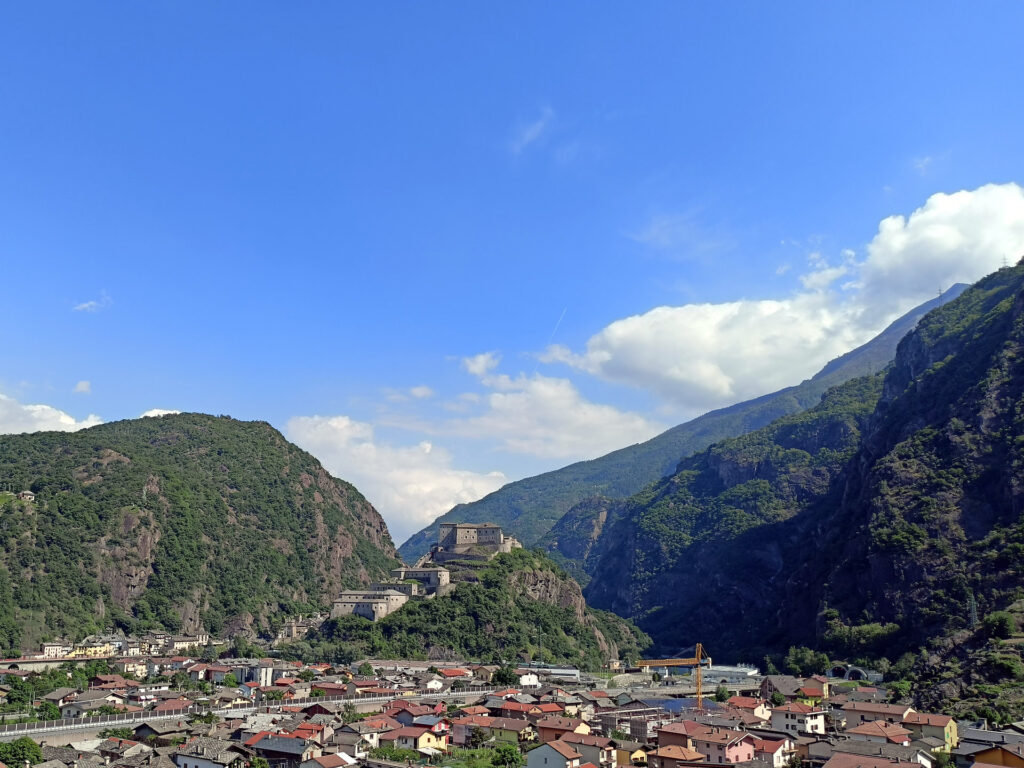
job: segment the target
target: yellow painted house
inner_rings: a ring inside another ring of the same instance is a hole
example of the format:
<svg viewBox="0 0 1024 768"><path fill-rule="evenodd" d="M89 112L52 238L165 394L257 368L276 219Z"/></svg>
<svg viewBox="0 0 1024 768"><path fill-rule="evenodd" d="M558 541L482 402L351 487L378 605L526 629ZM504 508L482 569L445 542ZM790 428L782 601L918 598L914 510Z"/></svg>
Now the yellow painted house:
<svg viewBox="0 0 1024 768"><path fill-rule="evenodd" d="M615 749L616 763L617 766L634 766L647 765L648 761L648 753L640 743L624 741L616 741Z"/></svg>
<svg viewBox="0 0 1024 768"><path fill-rule="evenodd" d="M403 749L412 749L416 750L431 749L445 751L447 747L447 734L435 734L429 728L413 726L407 726L383 734L379 737L380 745L391 745Z"/></svg>
<svg viewBox="0 0 1024 768"><path fill-rule="evenodd" d="M78 645L68 654L68 658L103 658L115 655L115 649L109 642L99 642L97 643L87 643Z"/></svg>
<svg viewBox="0 0 1024 768"><path fill-rule="evenodd" d="M902 725L913 733L914 738L932 737L944 741L943 751L948 752L957 747L959 743L958 731L956 721L951 717L946 715L911 712L903 718Z"/></svg>

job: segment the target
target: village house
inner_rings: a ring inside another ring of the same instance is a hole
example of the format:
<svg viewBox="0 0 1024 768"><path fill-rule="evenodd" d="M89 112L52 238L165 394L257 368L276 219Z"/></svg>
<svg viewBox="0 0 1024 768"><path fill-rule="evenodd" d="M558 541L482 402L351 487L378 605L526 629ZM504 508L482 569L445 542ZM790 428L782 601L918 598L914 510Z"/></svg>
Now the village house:
<svg viewBox="0 0 1024 768"><path fill-rule="evenodd" d="M402 749L407 749L421 751L430 755L432 750L445 751L447 747L447 734L434 734L429 728L413 726L406 726L396 730L387 732L380 735L379 740L381 746L389 745Z"/></svg>
<svg viewBox="0 0 1024 768"><path fill-rule="evenodd" d="M346 768L357 764L358 760L343 752L338 753L323 755L307 760L300 764L299 768Z"/></svg>
<svg viewBox="0 0 1024 768"><path fill-rule="evenodd" d="M526 768L581 768L582 756L567 743L559 741L552 741L534 749L527 753Z"/></svg>
<svg viewBox="0 0 1024 768"><path fill-rule="evenodd" d="M914 712L912 708L902 705L873 702L866 702L850 701L842 708L846 721L847 728L856 727L863 724L876 721L882 721L892 724L902 723L908 715Z"/></svg>
<svg viewBox="0 0 1024 768"><path fill-rule="evenodd" d="M842 753L835 753L825 763L823 768L919 768L917 763L903 761L883 756L865 756Z"/></svg>
<svg viewBox="0 0 1024 768"><path fill-rule="evenodd" d="M298 736L279 734L263 733L249 739L245 743L258 756L266 759L273 768L297 768L303 762L322 754L322 750L316 743Z"/></svg>
<svg viewBox="0 0 1024 768"><path fill-rule="evenodd" d="M774 708L771 712L771 728L777 731L794 734L801 733L825 734L826 728L826 714L824 710L798 701L794 701Z"/></svg>
<svg viewBox="0 0 1024 768"><path fill-rule="evenodd" d="M771 711L766 702L759 698L743 696L732 696L726 702L729 706L742 711L750 713L763 723L771 719Z"/></svg>
<svg viewBox="0 0 1024 768"><path fill-rule="evenodd" d="M707 726L691 720L686 720L681 722L673 722L663 725L657 729L657 743L659 747L666 746L679 746L694 749L692 735L707 729Z"/></svg>
<svg viewBox="0 0 1024 768"><path fill-rule="evenodd" d="M759 691L761 698L765 700L772 700L772 693L778 693L788 701L795 701L799 696L804 683L801 679L787 675L766 675L762 681Z"/></svg>
<svg viewBox="0 0 1024 768"><path fill-rule="evenodd" d="M606 737L589 734L564 733L559 740L570 745L581 757L584 762L596 765L600 768L616 768L616 753L612 740Z"/></svg>
<svg viewBox="0 0 1024 768"><path fill-rule="evenodd" d="M126 695L103 690L90 690L81 693L60 707L62 718L77 718L91 712L108 706L117 709L125 707L127 699Z"/></svg>
<svg viewBox="0 0 1024 768"><path fill-rule="evenodd" d="M647 763L650 768L682 768L689 763L706 761L706 756L698 751L677 745L669 745L658 748L647 755Z"/></svg>
<svg viewBox="0 0 1024 768"><path fill-rule="evenodd" d="M560 739L563 735L572 733L577 734L589 734L591 730L590 726L583 720L556 716L550 716L539 720L535 723L540 741L544 743Z"/></svg>
<svg viewBox="0 0 1024 768"><path fill-rule="evenodd" d="M850 739L875 743L888 743L906 746L910 744L911 732L902 726L881 721L872 721L846 730L846 734Z"/></svg>
<svg viewBox="0 0 1024 768"><path fill-rule="evenodd" d="M648 759L649 748L639 742L623 739L612 739L616 753L616 765L621 767L630 766L640 766L647 765Z"/></svg>
<svg viewBox="0 0 1024 768"><path fill-rule="evenodd" d="M64 640L54 640L56 641L44 642L41 646L41 653L44 658L64 658L72 651L73 645L70 641Z"/></svg>
<svg viewBox="0 0 1024 768"><path fill-rule="evenodd" d="M481 735L486 735L495 718L485 715L467 715L452 720L450 736L452 743L458 746L465 746L469 744L474 730L480 731Z"/></svg>
<svg viewBox="0 0 1024 768"><path fill-rule="evenodd" d="M492 721L489 731L494 742L504 742L516 744L523 744L535 742L538 737L536 729L530 722L518 719L495 717Z"/></svg>
<svg viewBox="0 0 1024 768"><path fill-rule="evenodd" d="M814 742L807 745L806 758L815 763L825 761L835 754L841 753L871 758L878 757L910 764L918 768L934 768L936 758L929 750L911 746L902 746L897 744L860 741L851 739L839 740L832 739Z"/></svg>
<svg viewBox="0 0 1024 768"><path fill-rule="evenodd" d="M1024 768L1024 743L998 744L979 751L973 754L974 761L972 765L978 768L986 768L990 766L1003 766L1007 768Z"/></svg>
<svg viewBox="0 0 1024 768"><path fill-rule="evenodd" d="M188 732L188 723L183 720L154 720L152 721L145 721L135 727L133 731L133 738L138 741L150 744L156 747L167 747L184 739Z"/></svg>
<svg viewBox="0 0 1024 768"><path fill-rule="evenodd" d="M96 750L101 757L112 762L116 762L124 758L131 757L142 754L151 752L152 748L133 740L117 738L107 738L96 747Z"/></svg>
<svg viewBox="0 0 1024 768"><path fill-rule="evenodd" d="M206 737L195 737L187 743L183 744L171 755L171 759L177 768L227 768L231 766L241 766L245 760L245 752L239 746L228 741Z"/></svg>
<svg viewBox="0 0 1024 768"><path fill-rule="evenodd" d="M915 739L921 739L929 737L936 738L943 742L942 751L949 752L957 747L959 743L958 729L956 721L951 717L947 715L911 712L902 719L901 724L910 731Z"/></svg>
<svg viewBox="0 0 1024 768"><path fill-rule="evenodd" d="M795 750L793 742L789 739L762 738L754 737L754 755L756 760L760 760L774 768L784 768L794 756Z"/></svg>
<svg viewBox="0 0 1024 768"><path fill-rule="evenodd" d="M705 755L710 763L721 764L746 762L754 759L754 737L745 732L715 727L711 727L691 734L690 738L694 749Z"/></svg>

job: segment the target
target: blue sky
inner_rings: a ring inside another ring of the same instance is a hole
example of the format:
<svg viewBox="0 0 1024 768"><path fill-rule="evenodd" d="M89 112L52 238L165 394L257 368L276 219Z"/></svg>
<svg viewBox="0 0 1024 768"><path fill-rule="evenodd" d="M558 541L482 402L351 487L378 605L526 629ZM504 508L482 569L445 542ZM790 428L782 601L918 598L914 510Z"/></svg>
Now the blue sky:
<svg viewBox="0 0 1024 768"><path fill-rule="evenodd" d="M1023 77L1019 46L1024 10L1019 3L188 3L38 3L8 4L0 11L0 256L6 287L0 333L0 431L71 428L159 409L191 410L268 420L367 493L400 541L444 509L519 478L632 443L706 410L796 382L954 280L971 280L1024 253Z"/></svg>

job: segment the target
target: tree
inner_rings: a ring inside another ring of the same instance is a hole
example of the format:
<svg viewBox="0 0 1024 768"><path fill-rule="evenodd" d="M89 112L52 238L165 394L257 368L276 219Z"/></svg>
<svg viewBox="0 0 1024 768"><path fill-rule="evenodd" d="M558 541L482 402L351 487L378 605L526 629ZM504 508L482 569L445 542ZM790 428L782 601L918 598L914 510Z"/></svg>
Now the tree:
<svg viewBox="0 0 1024 768"><path fill-rule="evenodd" d="M39 719L44 720L54 720L61 719L61 714L57 705L52 702L44 701L36 709L36 714Z"/></svg>
<svg viewBox="0 0 1024 768"><path fill-rule="evenodd" d="M477 749L482 747L487 740L487 735L480 727L472 727L467 741L467 747L471 749Z"/></svg>
<svg viewBox="0 0 1024 768"><path fill-rule="evenodd" d="M777 691L776 691L771 694L770 700L773 706L780 706L786 703L786 699L784 695Z"/></svg>
<svg viewBox="0 0 1024 768"><path fill-rule="evenodd" d="M223 685L227 687L238 687L239 684L236 676L232 673L228 673L223 680Z"/></svg>
<svg viewBox="0 0 1024 768"><path fill-rule="evenodd" d="M250 763L250 768L270 768L269 762L265 758L261 757L255 757Z"/></svg>
<svg viewBox="0 0 1024 768"><path fill-rule="evenodd" d="M301 670L298 674L299 679L305 682L309 682L313 680L316 674L312 669L307 668Z"/></svg>
<svg viewBox="0 0 1024 768"><path fill-rule="evenodd" d="M509 665L503 665L492 674L492 682L497 685L507 686L518 683L519 677L516 673L515 668Z"/></svg>
<svg viewBox="0 0 1024 768"><path fill-rule="evenodd" d="M715 691L714 698L716 702L723 703L727 701L730 697L730 693L728 689L725 685L719 685Z"/></svg>
<svg viewBox="0 0 1024 768"><path fill-rule="evenodd" d="M43 756L40 746L29 737L22 737L8 743L0 743L0 762L13 767L19 767L24 765L26 761L33 766L43 761Z"/></svg>
<svg viewBox="0 0 1024 768"><path fill-rule="evenodd" d="M1013 635L1017 628L1017 623L1013 615L1005 611L996 611L985 616L982 622L982 627L985 633L990 637L1006 639Z"/></svg>
<svg viewBox="0 0 1024 768"><path fill-rule="evenodd" d="M491 757L491 765L495 768L521 768L525 762L522 754L516 745L509 743L501 743L494 748Z"/></svg>
<svg viewBox="0 0 1024 768"><path fill-rule="evenodd" d="M374 671L372 667L369 663L364 661L359 665L357 669L357 673L362 677L371 677L374 675Z"/></svg>
<svg viewBox="0 0 1024 768"><path fill-rule="evenodd" d="M106 728L99 733L100 737L105 738L130 739L134 736L132 728L122 727Z"/></svg>
<svg viewBox="0 0 1024 768"><path fill-rule="evenodd" d="M342 714L343 722L347 724L354 722L360 719L360 716L355 706L352 702L346 702L343 707Z"/></svg>

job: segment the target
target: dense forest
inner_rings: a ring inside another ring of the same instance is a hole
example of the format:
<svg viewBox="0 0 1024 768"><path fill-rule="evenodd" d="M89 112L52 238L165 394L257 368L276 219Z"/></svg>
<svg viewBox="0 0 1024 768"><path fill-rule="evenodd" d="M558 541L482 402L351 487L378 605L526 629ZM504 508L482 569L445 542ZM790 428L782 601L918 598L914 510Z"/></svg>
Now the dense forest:
<svg viewBox="0 0 1024 768"><path fill-rule="evenodd" d="M111 423L77 432L0 436L0 488L34 491L35 501L20 500L12 493L0 493L0 648L13 649L56 634L78 638L110 626L131 630L151 628L190 631L203 627L215 633L271 626L282 615L328 605L337 590L378 578L396 563L395 550L381 517L353 486L330 476L313 457L291 444L267 424L191 413Z"/></svg>

